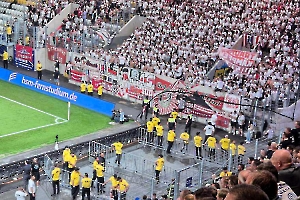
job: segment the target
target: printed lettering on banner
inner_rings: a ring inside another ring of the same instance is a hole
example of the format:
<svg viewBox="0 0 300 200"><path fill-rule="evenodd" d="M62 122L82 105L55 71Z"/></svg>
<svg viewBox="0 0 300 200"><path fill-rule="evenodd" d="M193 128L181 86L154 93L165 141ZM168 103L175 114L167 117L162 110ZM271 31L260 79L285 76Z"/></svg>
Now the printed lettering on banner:
<svg viewBox="0 0 300 200"><path fill-rule="evenodd" d="M155 91L160 91L164 90L172 85L172 83L165 80L160 77L156 76L155 77L155 82L154 80L155 84Z"/></svg>
<svg viewBox="0 0 300 200"><path fill-rule="evenodd" d="M224 48L225 47L220 47L218 51L219 57L225 61L228 65L231 68L238 73L247 74L249 70L253 67L255 63L255 59L257 58L258 54L254 52L243 51L239 50Z"/></svg>
<svg viewBox="0 0 300 200"><path fill-rule="evenodd" d="M48 59L52 61L55 61L57 59L59 60L60 64L64 64L66 63L67 51L65 48L61 48L52 46L51 45L47 45L47 49Z"/></svg>
<svg viewBox="0 0 300 200"><path fill-rule="evenodd" d="M83 77L86 75L82 72L77 70L72 69L71 72L71 79L77 82L79 82L83 81Z"/></svg>
<svg viewBox="0 0 300 200"><path fill-rule="evenodd" d="M240 106L239 107L240 102L240 97L236 95L226 93L224 100L223 111L230 112L237 111L238 113ZM228 103L225 102L230 102Z"/></svg>
<svg viewBox="0 0 300 200"><path fill-rule="evenodd" d="M18 67L24 68L30 70L34 70L34 53L33 48L27 46L19 45L17 44L14 51L14 64Z"/></svg>

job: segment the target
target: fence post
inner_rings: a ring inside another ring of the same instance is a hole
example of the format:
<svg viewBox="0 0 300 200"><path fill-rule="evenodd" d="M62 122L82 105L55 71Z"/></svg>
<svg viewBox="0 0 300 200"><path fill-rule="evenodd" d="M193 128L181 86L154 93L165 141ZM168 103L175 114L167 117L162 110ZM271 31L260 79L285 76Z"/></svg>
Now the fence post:
<svg viewBox="0 0 300 200"><path fill-rule="evenodd" d="M232 161L232 151L233 150L229 149L229 157L228 170L231 171Z"/></svg>
<svg viewBox="0 0 300 200"><path fill-rule="evenodd" d="M254 158L257 158L258 144L258 139L256 139L255 144L255 151Z"/></svg>
<svg viewBox="0 0 300 200"><path fill-rule="evenodd" d="M199 173L199 187L202 187L202 177L203 171L204 159L204 157L201 161L200 165L198 166L200 166Z"/></svg>
<svg viewBox="0 0 300 200"><path fill-rule="evenodd" d="M155 179L153 178L151 178L151 186L150 193L151 191L150 196L152 196L154 192L154 187L155 183L154 185Z"/></svg>
<svg viewBox="0 0 300 200"><path fill-rule="evenodd" d="M180 171L175 170L175 177L174 192L174 198L172 199L177 199L179 195L179 190L180 176Z"/></svg>
<svg viewBox="0 0 300 200"><path fill-rule="evenodd" d="M89 142L89 146L88 155L88 159L90 163L91 161L90 157L91 151L91 142Z"/></svg>

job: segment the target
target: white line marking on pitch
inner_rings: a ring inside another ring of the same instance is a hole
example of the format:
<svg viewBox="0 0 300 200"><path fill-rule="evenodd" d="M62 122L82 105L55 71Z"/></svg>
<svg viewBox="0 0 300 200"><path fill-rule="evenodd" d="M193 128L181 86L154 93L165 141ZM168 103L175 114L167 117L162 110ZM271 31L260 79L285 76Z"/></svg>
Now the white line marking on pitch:
<svg viewBox="0 0 300 200"><path fill-rule="evenodd" d="M64 120L66 120L62 118L57 116L44 111L38 109L27 105L14 100L8 98L0 95L0 98L2 98L15 103L23 106L34 110L53 117L56 118L58 118Z"/></svg>
<svg viewBox="0 0 300 200"><path fill-rule="evenodd" d="M57 122L58 117L57 119L56 117L55 123L45 125L41 126L28 129L24 130L11 133L5 135L1 135L0 138L6 137L9 136L18 134L30 131L39 129L48 127L61 124L68 122L69 121L65 120L61 122Z"/></svg>

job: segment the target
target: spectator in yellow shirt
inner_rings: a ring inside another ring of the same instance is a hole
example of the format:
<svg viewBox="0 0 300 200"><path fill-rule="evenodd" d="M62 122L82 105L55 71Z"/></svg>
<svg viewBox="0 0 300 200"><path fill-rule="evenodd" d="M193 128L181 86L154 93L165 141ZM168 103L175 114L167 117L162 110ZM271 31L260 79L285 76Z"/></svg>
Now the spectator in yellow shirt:
<svg viewBox="0 0 300 200"><path fill-rule="evenodd" d="M200 132L197 132L194 138L194 140L196 155L197 159L203 158L202 157L202 137L200 136Z"/></svg>
<svg viewBox="0 0 300 200"><path fill-rule="evenodd" d="M121 142L122 141L119 141L114 143L111 145L113 146L115 151L116 151L116 156L115 163L117 163L119 167L121 158L123 145Z"/></svg>
<svg viewBox="0 0 300 200"><path fill-rule="evenodd" d="M147 125L147 130L146 143L153 143L154 138L154 134L153 133L154 127L153 122L151 117L150 120L147 122L146 127Z"/></svg>
<svg viewBox="0 0 300 200"><path fill-rule="evenodd" d="M42 65L39 60L36 66L37 74L37 78L40 80L42 80Z"/></svg>
<svg viewBox="0 0 300 200"><path fill-rule="evenodd" d="M223 169L221 173L220 172L220 176L221 178L225 176L229 176L228 177L232 175L232 172L228 171L228 168L227 167L223 167Z"/></svg>
<svg viewBox="0 0 300 200"><path fill-rule="evenodd" d="M52 178L53 194L50 196L53 196L57 194L59 194L60 190L59 180L60 178L61 169L57 167L57 163L54 164L54 169L52 171Z"/></svg>
<svg viewBox="0 0 300 200"><path fill-rule="evenodd" d="M160 123L160 120L155 114L153 118L152 119L153 125L155 128L158 124L159 121Z"/></svg>
<svg viewBox="0 0 300 200"><path fill-rule="evenodd" d="M101 85L99 85L97 91L98 89L98 97L101 98L103 94L103 86Z"/></svg>
<svg viewBox="0 0 300 200"><path fill-rule="evenodd" d="M87 87L88 93L88 95L93 96L93 87L92 82L90 82Z"/></svg>
<svg viewBox="0 0 300 200"><path fill-rule="evenodd" d="M85 173L85 175L83 179L81 180L82 186L82 199L84 200L85 196L86 194L88 199L89 200L90 200L90 191L92 179L88 177L88 173Z"/></svg>
<svg viewBox="0 0 300 200"><path fill-rule="evenodd" d="M126 180L121 178L122 177L118 177L118 188L121 194L121 198L119 199L126 199L126 194L129 189L129 185L127 181Z"/></svg>
<svg viewBox="0 0 300 200"><path fill-rule="evenodd" d="M181 152L185 153L186 151L187 153L188 149L189 137L190 137L188 133L187 134L187 130L184 131L186 132L181 133L180 138L181 139L183 143L183 148L182 146Z"/></svg>
<svg viewBox="0 0 300 200"><path fill-rule="evenodd" d="M166 150L167 154L169 154L171 153L171 149L174 143L176 136L176 132L175 134L174 128L173 130L169 130L167 137L168 144L167 151Z"/></svg>
<svg viewBox="0 0 300 200"><path fill-rule="evenodd" d="M246 151L246 149L244 145L244 142L240 142L240 143L237 148L238 150L238 163L243 163L243 159Z"/></svg>
<svg viewBox="0 0 300 200"><path fill-rule="evenodd" d="M155 170L156 180L158 184L160 179L159 178L159 177L162 170L164 166L164 162L165 162L162 154L157 155L160 157L156 160L155 165Z"/></svg>
<svg viewBox="0 0 300 200"><path fill-rule="evenodd" d="M178 115L178 113L176 109L175 109L171 112L171 116L175 119L177 119Z"/></svg>
<svg viewBox="0 0 300 200"><path fill-rule="evenodd" d="M30 37L27 35L26 34L25 40L24 44L25 42L25 46L29 46L30 41Z"/></svg>
<svg viewBox="0 0 300 200"><path fill-rule="evenodd" d="M80 83L80 90L82 94L85 94L87 86L86 85L85 81L82 81L81 85Z"/></svg>
<svg viewBox="0 0 300 200"><path fill-rule="evenodd" d="M68 146L65 146L65 149L63 151L63 170L67 170L68 168L68 164L70 157L71 151Z"/></svg>
<svg viewBox="0 0 300 200"><path fill-rule="evenodd" d="M156 127L157 140L157 144L158 146L162 146L163 138L163 133L164 129L160 122L158 122L158 125Z"/></svg>
<svg viewBox="0 0 300 200"><path fill-rule="evenodd" d="M95 181L97 176L96 171L96 167L99 163L99 157L96 157L94 161L92 167L93 165L93 174L91 187L94 187L94 181Z"/></svg>
<svg viewBox="0 0 300 200"><path fill-rule="evenodd" d="M78 193L79 193L79 189L80 177L79 168L77 167L75 167L71 174L71 178L70 182L71 188L71 194L73 198L73 200L75 200Z"/></svg>
<svg viewBox="0 0 300 200"><path fill-rule="evenodd" d="M71 153L69 157L68 168L69 173L70 173L69 175L71 175L71 173L75 168L76 166L77 160L77 156L73 153ZM69 177L70 180L70 176Z"/></svg>
<svg viewBox="0 0 300 200"><path fill-rule="evenodd" d="M8 69L8 58L9 56L7 51L5 49L2 55L3 61L3 65L4 69Z"/></svg>

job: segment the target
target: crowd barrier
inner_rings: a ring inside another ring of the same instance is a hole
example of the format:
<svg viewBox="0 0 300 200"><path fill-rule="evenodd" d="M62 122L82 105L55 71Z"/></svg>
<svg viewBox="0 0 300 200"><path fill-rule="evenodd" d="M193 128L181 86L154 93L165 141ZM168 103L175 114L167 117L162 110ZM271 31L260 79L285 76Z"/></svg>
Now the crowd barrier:
<svg viewBox="0 0 300 200"><path fill-rule="evenodd" d="M104 114L110 117L114 108L114 103L109 102L88 96L53 84L24 75L20 73L0 68L0 80L6 81L25 88L47 95L79 106L99 113Z"/></svg>
<svg viewBox="0 0 300 200"><path fill-rule="evenodd" d="M51 162L62 163L62 157L63 149L59 149L54 151L44 152L40 154L25 158L24 159L5 164L0 166L0 182L1 186L0 188L0 192L7 191L5 186L9 187L9 183L10 183L21 178L23 172L23 168L25 164L25 161L32 161L32 159L36 157L40 162L41 166L44 167L44 160L46 154L51 160ZM139 128L132 129L121 132L108 136L97 139L96 141L109 145L117 141L124 141L124 144L128 144L134 141L134 138L138 137ZM90 141L84 142L68 146L70 149L79 159L82 158L88 157L89 153L89 145ZM46 169L50 169L51 165L47 162ZM128 140L129 137L132 140Z"/></svg>

